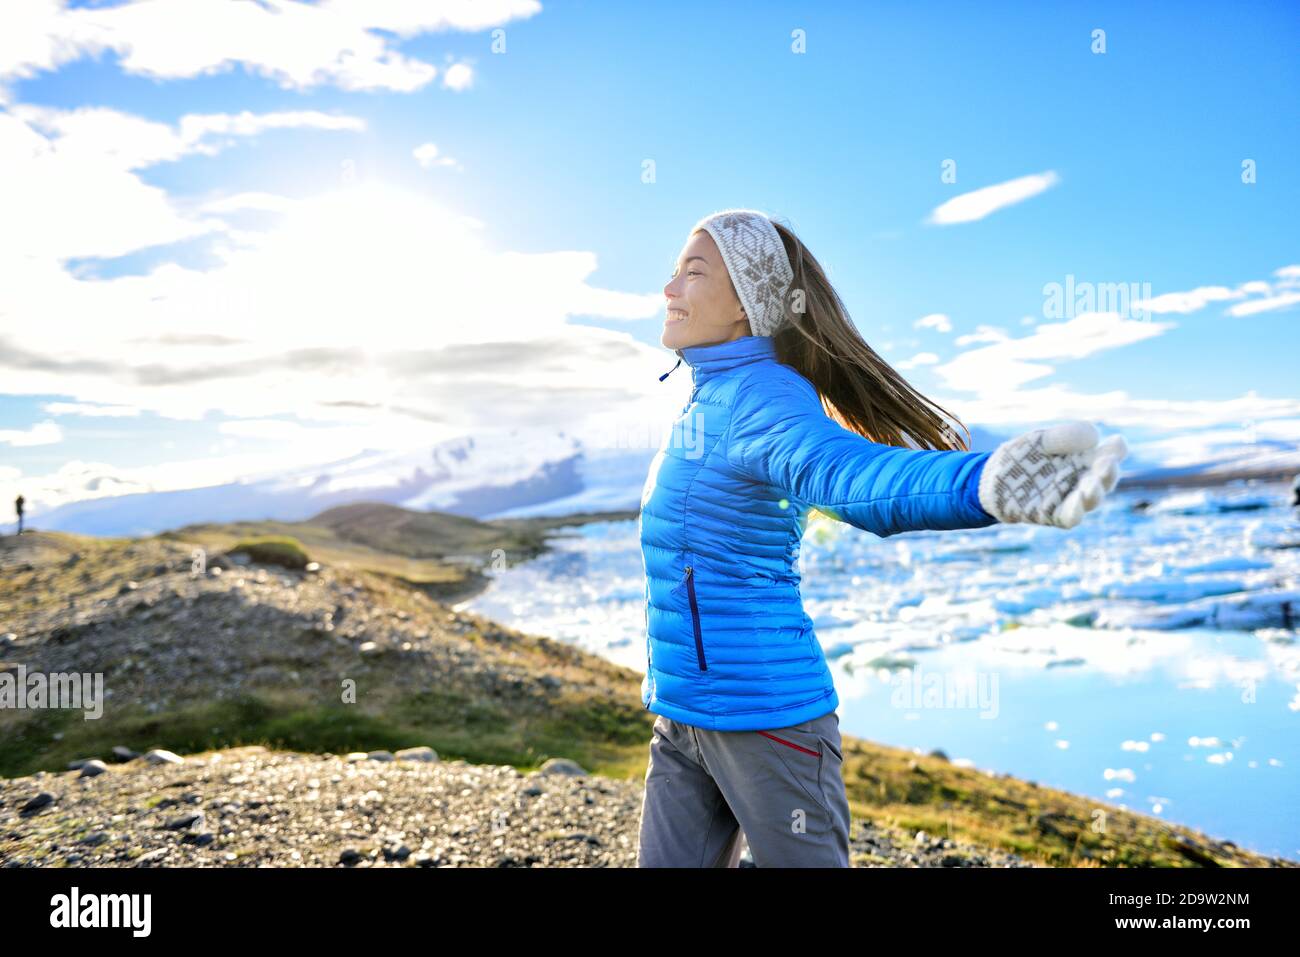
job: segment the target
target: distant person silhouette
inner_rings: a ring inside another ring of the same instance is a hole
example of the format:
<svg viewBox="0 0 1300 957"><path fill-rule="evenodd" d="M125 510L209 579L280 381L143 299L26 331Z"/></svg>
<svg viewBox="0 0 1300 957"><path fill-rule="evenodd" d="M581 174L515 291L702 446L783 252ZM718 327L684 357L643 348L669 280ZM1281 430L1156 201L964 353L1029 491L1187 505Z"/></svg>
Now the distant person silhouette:
<svg viewBox="0 0 1300 957"><path fill-rule="evenodd" d="M1292 492L1293 494L1290 506L1294 509L1300 510L1300 473L1297 473L1293 480Z"/></svg>
<svg viewBox="0 0 1300 957"><path fill-rule="evenodd" d="M17 534L21 536L23 529L24 505L25 499L20 493L15 500L15 504L18 520L18 529Z"/></svg>

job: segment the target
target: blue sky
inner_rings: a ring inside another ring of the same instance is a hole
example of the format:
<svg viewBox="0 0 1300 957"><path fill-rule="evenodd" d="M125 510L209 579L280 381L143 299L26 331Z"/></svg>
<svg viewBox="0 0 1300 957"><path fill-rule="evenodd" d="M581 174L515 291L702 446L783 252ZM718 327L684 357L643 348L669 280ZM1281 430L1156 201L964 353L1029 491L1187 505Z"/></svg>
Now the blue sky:
<svg viewBox="0 0 1300 957"><path fill-rule="evenodd" d="M692 223L715 209L752 206L792 225L824 264L865 338L915 385L973 426L1005 434L1067 418L1088 418L1125 433L1136 459L1180 464L1246 439L1299 446L1300 196L1300 17L1295 4L896 4L483 2L466 12L437 2L229 2L64 4L35 0L0 11L0 206L7 210L0 263L0 493L21 489L37 507L122 491L199 485L341 458L363 448L417 447L468 430L507 425L592 435L667 419L680 408L684 376L657 381L675 358L659 345L664 285ZM1149 289L1131 309L1046 314L1044 286L1068 281Z"/></svg>

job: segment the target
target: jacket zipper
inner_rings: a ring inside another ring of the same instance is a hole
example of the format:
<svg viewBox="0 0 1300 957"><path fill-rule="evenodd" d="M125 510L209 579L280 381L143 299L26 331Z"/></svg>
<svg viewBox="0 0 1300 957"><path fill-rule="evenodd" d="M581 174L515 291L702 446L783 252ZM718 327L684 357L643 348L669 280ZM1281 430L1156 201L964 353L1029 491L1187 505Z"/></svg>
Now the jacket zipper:
<svg viewBox="0 0 1300 957"><path fill-rule="evenodd" d="M688 565L685 569L694 634L699 669L707 672L707 668L702 640L700 620L694 583L693 567Z"/></svg>
<svg viewBox="0 0 1300 957"><path fill-rule="evenodd" d="M651 645L648 629L648 615L647 615L646 638L646 653L649 699L653 699L655 694L654 679ZM649 703L642 706L649 711Z"/></svg>

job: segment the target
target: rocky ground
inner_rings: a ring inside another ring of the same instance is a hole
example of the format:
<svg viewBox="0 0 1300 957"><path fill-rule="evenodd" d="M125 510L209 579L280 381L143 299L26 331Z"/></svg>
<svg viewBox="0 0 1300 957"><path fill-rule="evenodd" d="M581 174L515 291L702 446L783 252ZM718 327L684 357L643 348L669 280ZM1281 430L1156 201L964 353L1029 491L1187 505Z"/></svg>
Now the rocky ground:
<svg viewBox="0 0 1300 957"><path fill-rule="evenodd" d="M264 734L280 734L296 750L318 752L402 746L422 739L474 763L535 764L553 755L584 756L593 771L618 772L644 752L652 719L638 701L639 674L573 647L509 629L479 615L453 611L421 590L355 568L326 566L301 570L253 565L219 553L209 554L202 572L194 571L189 544L160 539L105 542L53 533L0 541L0 672L103 674L103 718L44 728L15 712L0 710L0 762L15 752L37 756L34 768L59 769L76 759L105 757L110 744L122 743L143 750L161 745L184 753L233 744L272 743ZM11 777L26 770L8 761Z"/></svg>
<svg viewBox="0 0 1300 957"><path fill-rule="evenodd" d="M388 587L367 574L327 567L307 571L241 566L215 555L201 574L194 574L189 547L155 540L126 547L112 569L73 550L62 553L59 539L50 535L47 547L27 562L11 564L7 572L27 573L31 579L14 604L13 631L0 633L0 658L23 661L28 671L111 674L107 695L161 712L180 699L217 698L263 685L310 681L337 689L341 680L364 673L370 663L384 670L386 684L407 676L429 685L452 673L457 684L487 694L503 690L519 694L524 684L543 697L556 677L508 670L467 642L448 640L472 631L497 634L493 624L476 616L456 614L420 595ZM418 667L393 667L392 656L408 656ZM52 590L66 594L66 601L55 603L45 599ZM36 535L24 546L41 548ZM69 588L70 578L83 587Z"/></svg>
<svg viewBox="0 0 1300 957"><path fill-rule="evenodd" d="M439 760L431 749L416 749L396 760L390 752L317 756L247 747L187 756L141 756L88 773L76 770L0 780L0 862L9 867L224 866L634 867L643 784L588 775L571 762L558 759L527 775L512 767ZM853 866L958 867L1034 866L1014 856L920 834L909 835L854 819L852 837ZM747 850L741 866L753 866Z"/></svg>

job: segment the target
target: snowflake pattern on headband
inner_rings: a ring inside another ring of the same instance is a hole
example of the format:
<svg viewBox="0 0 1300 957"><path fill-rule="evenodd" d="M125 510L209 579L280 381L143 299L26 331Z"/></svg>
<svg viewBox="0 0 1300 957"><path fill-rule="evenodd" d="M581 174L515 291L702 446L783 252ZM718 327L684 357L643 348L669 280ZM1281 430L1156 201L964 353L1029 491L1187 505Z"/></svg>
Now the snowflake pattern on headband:
<svg viewBox="0 0 1300 957"><path fill-rule="evenodd" d="M757 336L772 336L781 328L785 320L785 298L793 278L793 272L778 233L768 217L760 212L749 210L728 210L705 217L695 228L705 228L715 240L749 320L752 333Z"/></svg>

